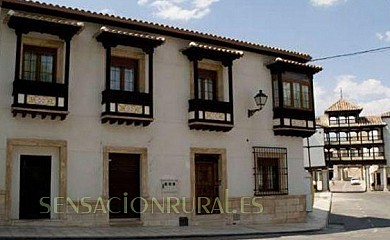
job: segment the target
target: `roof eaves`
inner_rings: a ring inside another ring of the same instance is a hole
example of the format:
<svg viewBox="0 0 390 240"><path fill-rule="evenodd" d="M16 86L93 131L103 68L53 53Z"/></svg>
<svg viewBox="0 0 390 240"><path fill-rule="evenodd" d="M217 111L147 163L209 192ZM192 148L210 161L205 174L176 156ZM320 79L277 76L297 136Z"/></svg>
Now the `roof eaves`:
<svg viewBox="0 0 390 240"><path fill-rule="evenodd" d="M1 6L6 5L6 6L18 5L21 7L33 7L41 9L49 9L55 11L61 11L76 15L82 15L86 17L94 18L102 20L109 20L122 23L133 24L142 27L163 31L167 33L185 35L223 43L230 45L234 48L241 48L246 49L249 51L255 51L255 50L267 53L279 54L305 62L309 61L311 60L311 56L305 53L301 53L296 51L287 50L275 47L268 46L261 44L235 39L197 31L162 24L117 16L108 14L99 13L87 10L76 8L57 5L48 3L26 0L1 0Z"/></svg>

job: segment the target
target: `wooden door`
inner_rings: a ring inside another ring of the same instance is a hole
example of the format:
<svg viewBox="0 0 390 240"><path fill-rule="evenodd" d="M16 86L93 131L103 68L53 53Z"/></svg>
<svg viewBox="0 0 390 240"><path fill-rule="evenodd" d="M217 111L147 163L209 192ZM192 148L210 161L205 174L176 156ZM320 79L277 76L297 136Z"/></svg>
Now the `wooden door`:
<svg viewBox="0 0 390 240"><path fill-rule="evenodd" d="M140 218L140 170L140 155L134 154L127 154L109 153L109 198L112 199L110 203L110 218ZM125 197L127 200L127 206L125 209Z"/></svg>
<svg viewBox="0 0 390 240"><path fill-rule="evenodd" d="M41 205L41 198L43 203L50 205L51 199L51 156L20 155L20 178L19 201L19 219L50 219L50 212L47 212L47 208Z"/></svg>
<svg viewBox="0 0 390 240"><path fill-rule="evenodd" d="M220 211L217 204L213 210L214 201L219 197L219 185L218 163L219 155L203 154L195 154L195 186L196 208L196 214L213 214L220 213ZM203 205L207 205L207 199L201 198L199 197L204 197L210 199L210 204L207 206L208 212L201 206L199 210L199 204Z"/></svg>

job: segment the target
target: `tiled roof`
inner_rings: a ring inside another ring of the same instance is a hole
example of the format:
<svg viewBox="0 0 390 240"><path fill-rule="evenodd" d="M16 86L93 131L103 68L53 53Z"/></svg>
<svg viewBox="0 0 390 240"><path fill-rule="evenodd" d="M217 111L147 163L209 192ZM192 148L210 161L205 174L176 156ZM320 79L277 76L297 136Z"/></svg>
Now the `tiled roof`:
<svg viewBox="0 0 390 240"><path fill-rule="evenodd" d="M342 98L340 98L337 102L330 106L325 112L329 112L344 111L361 111L363 108L350 102L349 102Z"/></svg>
<svg viewBox="0 0 390 240"><path fill-rule="evenodd" d="M322 69L322 67L317 65L314 65L303 63L298 62L290 60L284 59L279 57L277 58L276 58L274 62L281 62L294 65L299 66L305 67L312 68L316 70L321 71Z"/></svg>
<svg viewBox="0 0 390 240"><path fill-rule="evenodd" d="M356 123L352 123L350 124L355 126L357 125L360 126L382 126L387 124L383 121L381 116L362 116L356 119ZM325 127L330 127L329 118L327 114L325 114L316 118L316 123L318 126Z"/></svg>
<svg viewBox="0 0 390 240"><path fill-rule="evenodd" d="M390 118L390 111L387 112L382 114L382 118Z"/></svg>
<svg viewBox="0 0 390 240"><path fill-rule="evenodd" d="M124 35L129 36L154 40L157 40L163 42L165 41L165 38L163 37L155 36L147 34L136 33L134 32L124 31L103 26L102 28L101 26L99 33L103 32L107 32L111 33Z"/></svg>
<svg viewBox="0 0 390 240"><path fill-rule="evenodd" d="M234 50L230 49L224 48L208 45L196 43L194 42L190 42L189 45L189 47L194 47L201 48L209 50L217 51L221 52L225 52L231 54L237 55L239 56L243 56L243 51Z"/></svg>
<svg viewBox="0 0 390 240"><path fill-rule="evenodd" d="M382 121L382 120L381 116L362 116L357 119L357 123L360 125L386 125L386 123Z"/></svg>
<svg viewBox="0 0 390 240"><path fill-rule="evenodd" d="M10 4L17 4L24 8L25 7L36 7L44 9L60 11L60 12L91 17L106 21L108 20L120 23L124 23L136 25L140 27L147 27L156 30L161 30L176 34L188 35L217 41L242 47L267 52L271 52L275 54L281 54L297 58L303 61L308 61L312 59L309 54L269 46L257 43L239 40L237 39L226 37L216 35L187 29L146 21L139 20L131 18L122 17L110 14L105 14L77 8L57 5L37 1L21 0L0 0L1 5Z"/></svg>
<svg viewBox="0 0 390 240"><path fill-rule="evenodd" d="M316 118L316 125L319 126L324 127L328 127L329 125L329 120L327 115L322 115Z"/></svg>
<svg viewBox="0 0 390 240"><path fill-rule="evenodd" d="M34 14L29 14L21 12L13 11L14 10L9 10L6 17L5 16L4 22L7 22L9 19L10 18L14 16L15 17L27 18L29 19L43 21L55 23L59 24L70 25L80 27L84 27L84 23L83 22L75 21L64 19L57 18L53 17L45 16Z"/></svg>

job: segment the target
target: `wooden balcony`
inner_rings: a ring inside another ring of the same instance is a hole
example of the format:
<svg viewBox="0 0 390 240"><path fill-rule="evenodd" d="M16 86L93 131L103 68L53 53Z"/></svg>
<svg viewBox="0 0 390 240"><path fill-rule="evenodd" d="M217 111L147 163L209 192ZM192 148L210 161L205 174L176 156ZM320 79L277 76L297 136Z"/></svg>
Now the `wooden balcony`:
<svg viewBox="0 0 390 240"><path fill-rule="evenodd" d="M232 129L234 125L233 116L233 104L229 102L216 101L197 99L189 100L189 125L190 129L200 130L217 131L227 132Z"/></svg>
<svg viewBox="0 0 390 240"><path fill-rule="evenodd" d="M286 136L305 137L309 137L314 134L316 130L314 113L313 109L308 111L296 109L278 108L274 108L273 126L274 134L277 135Z"/></svg>
<svg viewBox="0 0 390 240"><path fill-rule="evenodd" d="M62 120L64 120L68 113L68 87L64 84L43 82L24 80L16 80L13 84L13 97L12 112L14 116L21 115L23 118L29 115L34 119L38 114L43 119L47 117L54 119L58 117Z"/></svg>
<svg viewBox="0 0 390 240"><path fill-rule="evenodd" d="M102 92L102 101L103 109L102 113L101 118L102 123L117 124L124 124L128 125L133 124L137 126L141 125L144 126L148 126L153 120L153 100L151 94L147 93L133 92L128 91L112 90L106 90Z"/></svg>

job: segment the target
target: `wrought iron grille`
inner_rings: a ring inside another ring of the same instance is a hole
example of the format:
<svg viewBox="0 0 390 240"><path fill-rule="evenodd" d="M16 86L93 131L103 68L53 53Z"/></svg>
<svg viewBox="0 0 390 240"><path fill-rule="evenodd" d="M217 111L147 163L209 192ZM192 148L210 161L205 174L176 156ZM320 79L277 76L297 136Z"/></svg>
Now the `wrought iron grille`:
<svg viewBox="0 0 390 240"><path fill-rule="evenodd" d="M280 195L284 195L288 194L288 179L287 156L287 148L265 147L253 147L254 161L254 171L255 187L254 191L256 196Z"/></svg>

